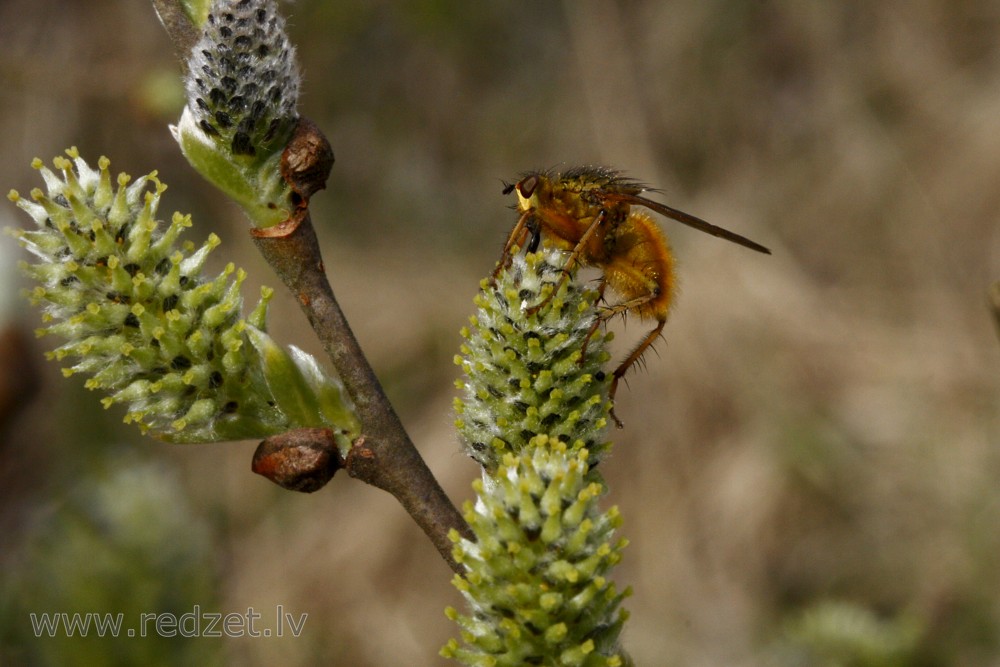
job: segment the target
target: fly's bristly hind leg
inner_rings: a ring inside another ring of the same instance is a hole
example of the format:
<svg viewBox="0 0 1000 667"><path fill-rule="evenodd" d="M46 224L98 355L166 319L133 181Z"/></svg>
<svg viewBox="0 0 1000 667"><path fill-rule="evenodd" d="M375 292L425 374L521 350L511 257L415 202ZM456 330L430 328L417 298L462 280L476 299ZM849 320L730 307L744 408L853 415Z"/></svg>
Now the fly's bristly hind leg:
<svg viewBox="0 0 1000 667"><path fill-rule="evenodd" d="M623 428L623 422L619 419L615 413L614 408L615 397L618 385L620 381L632 366L636 364L653 343L661 334L667 321L664 319L658 321L657 326L652 329L634 349L621 363L615 371L614 371L609 392L609 398L612 403L612 407L610 415L614 421L617 428Z"/></svg>

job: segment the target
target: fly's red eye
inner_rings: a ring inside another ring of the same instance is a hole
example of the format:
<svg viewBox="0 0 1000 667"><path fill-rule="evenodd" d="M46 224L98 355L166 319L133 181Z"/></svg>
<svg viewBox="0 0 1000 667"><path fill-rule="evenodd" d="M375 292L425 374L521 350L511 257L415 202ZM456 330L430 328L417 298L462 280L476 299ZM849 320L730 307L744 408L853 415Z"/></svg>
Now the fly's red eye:
<svg viewBox="0 0 1000 667"><path fill-rule="evenodd" d="M530 198L538 185L539 180L536 174L522 180L516 186L519 193L525 198Z"/></svg>

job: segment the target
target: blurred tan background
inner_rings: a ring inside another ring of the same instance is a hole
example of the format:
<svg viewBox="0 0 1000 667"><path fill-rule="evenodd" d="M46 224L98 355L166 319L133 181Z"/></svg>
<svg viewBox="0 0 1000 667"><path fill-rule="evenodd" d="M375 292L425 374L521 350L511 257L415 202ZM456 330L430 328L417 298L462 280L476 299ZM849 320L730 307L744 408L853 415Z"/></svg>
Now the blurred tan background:
<svg viewBox="0 0 1000 667"><path fill-rule="evenodd" d="M1000 347L985 295L1000 269L1000 4L986 0L627 2L470 3L457 0L301 1L283 4L305 76L300 111L324 128L338 156L327 190L313 200L334 288L416 443L455 502L467 501L477 468L460 453L451 426L455 354L479 279L489 272L515 219L500 182L528 169L590 163L613 165L663 190L661 200L771 246L769 258L665 221L680 263L682 289L663 341L620 393L614 454L602 467L631 543L615 580L634 589L623 643L641 665L1000 665ZM39 318L17 297L16 248L9 238L0 242L5 371L1 382L22 399L0 428L0 664L145 664L430 665L455 629L441 610L462 603L434 549L389 496L344 477L311 497L284 492L248 472L254 442L185 447L163 445L121 425L76 378L66 382L30 335ZM0 186L26 192L41 184L28 162L76 145L91 162L107 154L115 171L158 172L170 186L160 213L191 212L196 242L214 230L223 238L214 266L233 260L250 272L245 299L275 281L250 244L241 215L188 168L167 131L183 104L174 55L150 5L135 0L0 2ZM193 606L229 613L256 609L272 627L275 607L309 616L299 639L34 640L26 616L41 611L190 611ZM277 340L321 352L292 300L275 298L271 322ZM635 320L617 329L620 355L647 326ZM10 204L0 209L3 226L29 222Z"/></svg>

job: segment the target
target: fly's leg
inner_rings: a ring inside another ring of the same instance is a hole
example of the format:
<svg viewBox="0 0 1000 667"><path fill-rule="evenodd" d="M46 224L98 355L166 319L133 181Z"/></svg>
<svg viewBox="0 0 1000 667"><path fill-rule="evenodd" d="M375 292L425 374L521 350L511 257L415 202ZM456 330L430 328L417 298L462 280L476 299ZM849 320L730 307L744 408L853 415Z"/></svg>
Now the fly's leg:
<svg viewBox="0 0 1000 667"><path fill-rule="evenodd" d="M527 310L528 315L534 315L542 308L548 304L569 278L572 270L577 263L586 245L590 239L604 221L606 217L606 211L602 209L581 237L571 252L569 257L561 270L561 275L559 279L553 286L551 292L539 303Z"/></svg>
<svg viewBox="0 0 1000 667"><path fill-rule="evenodd" d="M495 286L496 280L500 273L511 264L513 247L523 248L526 240L536 249L541 236L537 224L533 222L533 210L524 212L512 230L505 245L499 261L490 278L490 285Z"/></svg>
<svg viewBox="0 0 1000 667"><path fill-rule="evenodd" d="M614 399L617 389L620 380L635 363L637 363L645 352L660 335L665 325L666 319L661 319L658 323L623 361L614 372L609 392L609 397L614 407ZM612 406L610 415L618 428L622 428L624 423L617 417Z"/></svg>
<svg viewBox="0 0 1000 667"><path fill-rule="evenodd" d="M578 364L582 365L586 357L587 350L590 341L595 334L600 325L604 323L607 318L602 315L598 315L595 319L588 332L581 350L581 355ZM595 303L600 302L603 298L607 283L603 276L597 289L598 295Z"/></svg>
<svg viewBox="0 0 1000 667"><path fill-rule="evenodd" d="M609 390L609 398L612 402L612 407L610 415L618 428L623 428L623 423L616 415L614 411L614 398L620 380L634 364L638 362L646 351L661 333L665 325L666 320L662 319L636 347L614 372ZM643 295L633 299L604 308L592 327L590 334L591 336L600 324L617 315L624 315L633 310L637 309L655 298L659 293L654 289ZM603 280L599 292L602 296L605 284ZM590 339L588 335L587 343L583 346L584 355Z"/></svg>

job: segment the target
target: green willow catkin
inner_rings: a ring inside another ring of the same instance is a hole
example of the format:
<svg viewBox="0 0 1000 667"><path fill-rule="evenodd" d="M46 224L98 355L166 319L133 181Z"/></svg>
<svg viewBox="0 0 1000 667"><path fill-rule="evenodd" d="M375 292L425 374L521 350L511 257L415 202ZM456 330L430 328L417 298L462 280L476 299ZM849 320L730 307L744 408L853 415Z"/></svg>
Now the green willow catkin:
<svg viewBox="0 0 1000 667"><path fill-rule="evenodd" d="M301 78L295 58L295 51L285 32L285 24L272 0L214 0L201 30L201 37L188 55L185 84L187 103L177 124L170 128L186 158L198 172L241 206L255 227L270 227L286 220L291 212L288 200L291 191L281 172L283 152L299 120L297 105Z"/></svg>
<svg viewBox="0 0 1000 667"><path fill-rule="evenodd" d="M31 302L42 307L45 326L38 333L65 341L47 355L65 364L64 375L85 374L87 387L105 392L104 407L122 403L129 408L124 419L163 439L184 443L263 437L299 426L330 426L345 433L357 431L353 408L336 378L326 376L311 357L295 349L281 350L264 331L270 288L247 319L243 320L240 287L246 274L229 263L216 278L203 278L202 271L209 253L221 243L213 233L199 249L187 241L177 248L180 234L191 225L190 217L175 213L165 229L155 218L164 186L153 173L132 181L122 173L113 184L106 157L93 170L72 148L53 161L58 174L35 160L48 190L34 189L29 200L12 191L8 197L33 218L37 228L12 232L38 260L22 267L39 284L27 293Z"/></svg>
<svg viewBox="0 0 1000 667"><path fill-rule="evenodd" d="M189 106L197 124L206 135L219 138L229 145L232 154L252 157L259 153L284 147L290 130L298 116L296 110L300 77L295 60L295 52L285 33L284 22L273 2L230 1L213 3L203 28L202 37L192 50L188 63L188 73L185 81Z"/></svg>
<svg viewBox="0 0 1000 667"><path fill-rule="evenodd" d="M495 285L485 282L475 301L478 310L462 333L465 341L455 361L464 371L464 378L456 383L465 396L455 400L456 424L467 453L488 470L494 469L506 452L519 453L533 437L543 434L564 439L571 445L586 447L596 462L607 447L603 439L608 425L608 389L603 368L609 357L605 344L611 337L594 328L598 317L591 303L597 293L587 292L574 281L565 281L559 292L538 312L529 316L525 310L555 288L561 274L562 253L514 255L510 268L503 272Z"/></svg>
<svg viewBox="0 0 1000 667"><path fill-rule="evenodd" d="M617 641L628 614L619 606L630 591L618 592L609 577L627 541L613 537L621 522L617 507L603 512L598 505L606 486L593 467L611 447L605 438L609 420L608 380L601 369L609 356L604 346L610 337L599 330L592 301L597 294L585 290L574 280L566 280L555 295L543 302L559 282L565 254L547 249L541 253L513 256L510 267L500 273L494 284L486 280L476 302L478 308L456 361L465 373L459 384L465 395L456 401L457 425L467 453L483 465L483 479L475 483L476 503L466 503L463 513L475 536L474 542L452 532L455 559L465 570L452 581L468 602L468 615L450 607L445 613L461 628L461 641L452 639L441 651L442 655L467 665L518 666L530 664L614 667L631 663ZM530 306L545 302L536 313Z"/></svg>

